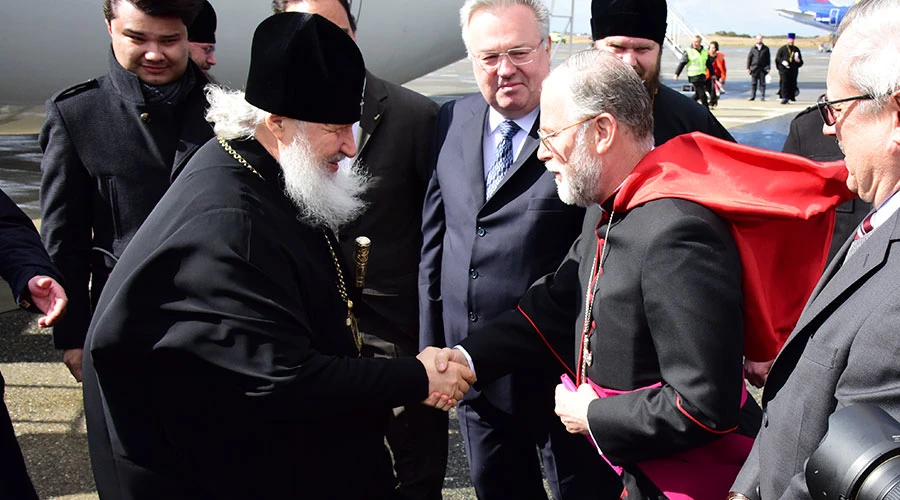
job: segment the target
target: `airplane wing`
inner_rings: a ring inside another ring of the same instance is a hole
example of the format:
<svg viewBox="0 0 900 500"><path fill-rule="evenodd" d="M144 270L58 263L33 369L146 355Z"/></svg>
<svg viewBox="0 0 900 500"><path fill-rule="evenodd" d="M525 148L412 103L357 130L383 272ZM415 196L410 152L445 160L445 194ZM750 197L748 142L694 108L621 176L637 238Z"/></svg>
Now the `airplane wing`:
<svg viewBox="0 0 900 500"><path fill-rule="evenodd" d="M811 12L802 12L794 10L784 9L776 9L777 13L781 16L799 23L819 28L829 32L834 32L837 26L832 26L824 23L817 19L816 15Z"/></svg>

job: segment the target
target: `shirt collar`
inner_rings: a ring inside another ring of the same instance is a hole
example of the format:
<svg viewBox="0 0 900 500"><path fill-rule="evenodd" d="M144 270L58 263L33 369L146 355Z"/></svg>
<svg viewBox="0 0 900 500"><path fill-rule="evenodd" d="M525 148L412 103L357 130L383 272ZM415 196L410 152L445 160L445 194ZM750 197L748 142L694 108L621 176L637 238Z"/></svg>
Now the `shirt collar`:
<svg viewBox="0 0 900 500"><path fill-rule="evenodd" d="M900 191L895 193L879 207L877 209L873 215L871 221L873 228L877 228L894 214L900 207Z"/></svg>
<svg viewBox="0 0 900 500"><path fill-rule="evenodd" d="M531 131L540 111L540 107L538 106L528 114L518 119L513 120L527 135ZM489 107L488 126L487 134L490 135L497 131L497 129L501 123L507 119L492 107Z"/></svg>

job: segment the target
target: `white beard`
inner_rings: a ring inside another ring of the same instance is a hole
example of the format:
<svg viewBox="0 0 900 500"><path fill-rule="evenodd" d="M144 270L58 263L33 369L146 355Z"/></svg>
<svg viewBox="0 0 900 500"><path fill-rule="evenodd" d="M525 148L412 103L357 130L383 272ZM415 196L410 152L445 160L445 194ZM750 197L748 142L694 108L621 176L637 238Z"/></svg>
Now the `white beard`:
<svg viewBox="0 0 900 500"><path fill-rule="evenodd" d="M360 197L367 188L368 176L362 168L347 166L345 161L334 174L328 169L327 160L321 160L312 150L306 137L296 137L290 146L285 147L280 154L280 164L282 168L285 184L285 193L300 211L299 219L313 226L326 226L333 231L354 220L362 213L367 205Z"/></svg>
<svg viewBox="0 0 900 500"><path fill-rule="evenodd" d="M576 138L576 145L566 164L559 169L562 173L557 181L557 190L559 198L566 204L586 207L598 202L596 198L602 171L602 164L600 160L589 153L586 143L585 135L580 130Z"/></svg>

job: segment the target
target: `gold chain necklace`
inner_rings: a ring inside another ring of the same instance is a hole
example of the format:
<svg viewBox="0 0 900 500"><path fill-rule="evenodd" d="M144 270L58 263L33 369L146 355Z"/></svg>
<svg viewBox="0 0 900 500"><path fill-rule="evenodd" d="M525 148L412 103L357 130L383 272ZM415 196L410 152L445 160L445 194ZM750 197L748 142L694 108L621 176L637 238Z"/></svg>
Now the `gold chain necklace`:
<svg viewBox="0 0 900 500"><path fill-rule="evenodd" d="M334 263L338 278L337 287L340 296L342 300L347 306L347 317L345 323L350 330L355 345L357 349L357 355L361 356L362 341L358 327L358 322L353 312L353 303L348 296L342 271L339 261L326 230L322 228L323 234ZM245 167L258 177L265 181L264 177L238 153L230 146L226 140L218 137L218 141L227 152L239 163Z"/></svg>

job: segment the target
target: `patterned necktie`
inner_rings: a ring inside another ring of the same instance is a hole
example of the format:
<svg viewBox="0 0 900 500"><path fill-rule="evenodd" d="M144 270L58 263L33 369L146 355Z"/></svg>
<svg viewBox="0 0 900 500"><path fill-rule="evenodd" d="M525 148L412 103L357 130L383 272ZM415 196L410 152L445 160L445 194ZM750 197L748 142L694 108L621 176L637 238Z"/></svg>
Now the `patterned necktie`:
<svg viewBox="0 0 900 500"><path fill-rule="evenodd" d="M843 262L846 263L849 258L854 254L862 243L872 234L873 227L871 220L875 212L871 212L862 222L855 232L853 240L847 252Z"/></svg>
<svg viewBox="0 0 900 500"><path fill-rule="evenodd" d="M490 199L496 191L505 175L513 163L512 142L512 137L521 129L514 121L506 120L499 125L499 129L502 136L500 143L498 145L495 159L489 171L486 182L486 199Z"/></svg>

